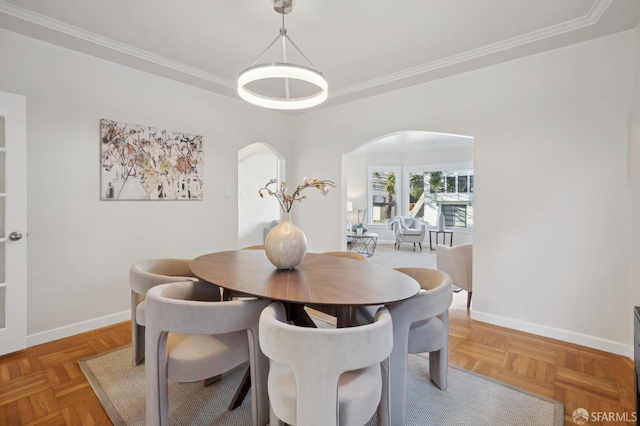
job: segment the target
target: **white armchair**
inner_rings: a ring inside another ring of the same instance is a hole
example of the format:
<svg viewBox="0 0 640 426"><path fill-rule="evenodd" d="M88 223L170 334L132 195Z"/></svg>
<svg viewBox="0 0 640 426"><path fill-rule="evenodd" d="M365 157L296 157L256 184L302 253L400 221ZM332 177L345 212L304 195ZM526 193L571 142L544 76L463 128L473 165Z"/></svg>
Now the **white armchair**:
<svg viewBox="0 0 640 426"><path fill-rule="evenodd" d="M395 239L395 248L399 251L401 243L413 243L414 251L417 242L421 252L422 250L421 243L424 241L426 233L426 224L418 219L410 217L394 216L389 223L390 228L394 231Z"/></svg>

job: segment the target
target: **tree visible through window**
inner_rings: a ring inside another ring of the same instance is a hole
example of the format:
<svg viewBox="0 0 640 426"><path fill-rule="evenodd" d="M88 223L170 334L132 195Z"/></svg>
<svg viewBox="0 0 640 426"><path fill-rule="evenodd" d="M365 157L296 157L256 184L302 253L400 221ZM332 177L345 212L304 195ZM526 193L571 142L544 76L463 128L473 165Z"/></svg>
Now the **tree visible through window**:
<svg viewBox="0 0 640 426"><path fill-rule="evenodd" d="M370 219L372 223L381 223L388 222L392 217L398 215L397 202L398 186L397 177L399 173L393 168L385 168L375 169L370 170L370 198L369 202L371 207L371 212Z"/></svg>
<svg viewBox="0 0 640 426"><path fill-rule="evenodd" d="M418 218L432 226L437 225L437 218L442 210L445 217L446 227L470 227L473 223L473 171L457 171L443 170L441 171L416 171L408 172L406 176L408 183L407 187L408 197L407 211L410 216Z"/></svg>

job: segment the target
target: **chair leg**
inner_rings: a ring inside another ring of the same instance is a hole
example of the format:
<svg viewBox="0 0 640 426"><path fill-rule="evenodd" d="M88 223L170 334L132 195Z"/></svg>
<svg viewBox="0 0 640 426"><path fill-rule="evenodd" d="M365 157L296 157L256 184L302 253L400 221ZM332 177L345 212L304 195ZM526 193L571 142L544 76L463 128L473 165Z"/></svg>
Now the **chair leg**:
<svg viewBox="0 0 640 426"><path fill-rule="evenodd" d="M141 325L132 322L132 364L136 366L142 363L145 357L145 327Z"/></svg>
<svg viewBox="0 0 640 426"><path fill-rule="evenodd" d="M223 288L222 291L222 301L226 301L231 300L231 292L229 289Z"/></svg>
<svg viewBox="0 0 640 426"><path fill-rule="evenodd" d="M447 352L443 347L443 349L429 353L429 371L431 379L438 387L443 390L447 388L447 377L448 367Z"/></svg>
<svg viewBox="0 0 640 426"><path fill-rule="evenodd" d="M377 410L377 418L379 426L390 426L390 410L391 398L389 389L390 383L389 384L390 365L389 358L381 362L382 386L381 400Z"/></svg>
<svg viewBox="0 0 640 426"><path fill-rule="evenodd" d="M472 294L473 293L469 291L468 293L467 302L467 309L469 309L471 304Z"/></svg>
<svg viewBox="0 0 640 426"><path fill-rule="evenodd" d="M146 359L144 372L145 374L145 393L146 425L168 426L168 388L167 365L167 351L166 346L168 333L164 332L159 332L152 328L146 328L147 340L151 343L145 347L145 357Z"/></svg>
<svg viewBox="0 0 640 426"><path fill-rule="evenodd" d="M142 363L145 357L145 326L138 324L137 309L138 304L141 303L139 295L132 290L131 291L131 296L130 300L131 304L131 333L132 355L132 363L134 367Z"/></svg>
<svg viewBox="0 0 640 426"><path fill-rule="evenodd" d="M414 241L413 246L413 251L415 252L416 247L416 243Z"/></svg>
<svg viewBox="0 0 640 426"><path fill-rule="evenodd" d="M422 249L421 242L418 243L421 253L422 251Z"/></svg>
<svg viewBox="0 0 640 426"><path fill-rule="evenodd" d="M208 378L203 380L203 386L206 387L211 385L221 380L222 374L219 374L219 375Z"/></svg>

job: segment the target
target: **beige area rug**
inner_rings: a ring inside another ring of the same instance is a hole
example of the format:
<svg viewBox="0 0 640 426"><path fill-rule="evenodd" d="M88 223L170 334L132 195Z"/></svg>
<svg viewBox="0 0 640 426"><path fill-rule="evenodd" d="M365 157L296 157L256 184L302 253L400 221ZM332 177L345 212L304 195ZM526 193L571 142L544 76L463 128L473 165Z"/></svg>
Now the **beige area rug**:
<svg viewBox="0 0 640 426"><path fill-rule="evenodd" d="M470 425L489 426L504 425L559 426L563 424L564 409L561 403L523 391L471 372L453 367L449 369L447 390L440 390L429 381L428 362L423 356L409 355L407 425L454 425L459 426ZM115 425L145 425L144 365L133 367L131 363L131 347L121 349L78 362L110 418ZM206 388L199 383L188 384L171 382L169 386L170 425L202 425L245 426L251 424L251 399L249 394L240 407L231 412L226 410L246 369L243 365L223 375L221 381ZM367 425L376 425L375 416Z"/></svg>
<svg viewBox="0 0 640 426"><path fill-rule="evenodd" d="M412 244L403 244L399 250L395 250L392 244L379 244L376 248L374 255L369 258L369 262L393 268L402 267L420 267L436 269L435 251L431 252L427 243L423 243L423 249L422 253L417 246L414 252Z"/></svg>

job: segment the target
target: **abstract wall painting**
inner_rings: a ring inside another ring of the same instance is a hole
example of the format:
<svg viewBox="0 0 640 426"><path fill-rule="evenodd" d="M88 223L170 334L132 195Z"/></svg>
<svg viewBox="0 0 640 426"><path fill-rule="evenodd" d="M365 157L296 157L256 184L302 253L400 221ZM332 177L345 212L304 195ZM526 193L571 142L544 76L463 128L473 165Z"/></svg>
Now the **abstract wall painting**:
<svg viewBox="0 0 640 426"><path fill-rule="evenodd" d="M194 135L108 120L101 120L101 200L203 200L203 137Z"/></svg>

